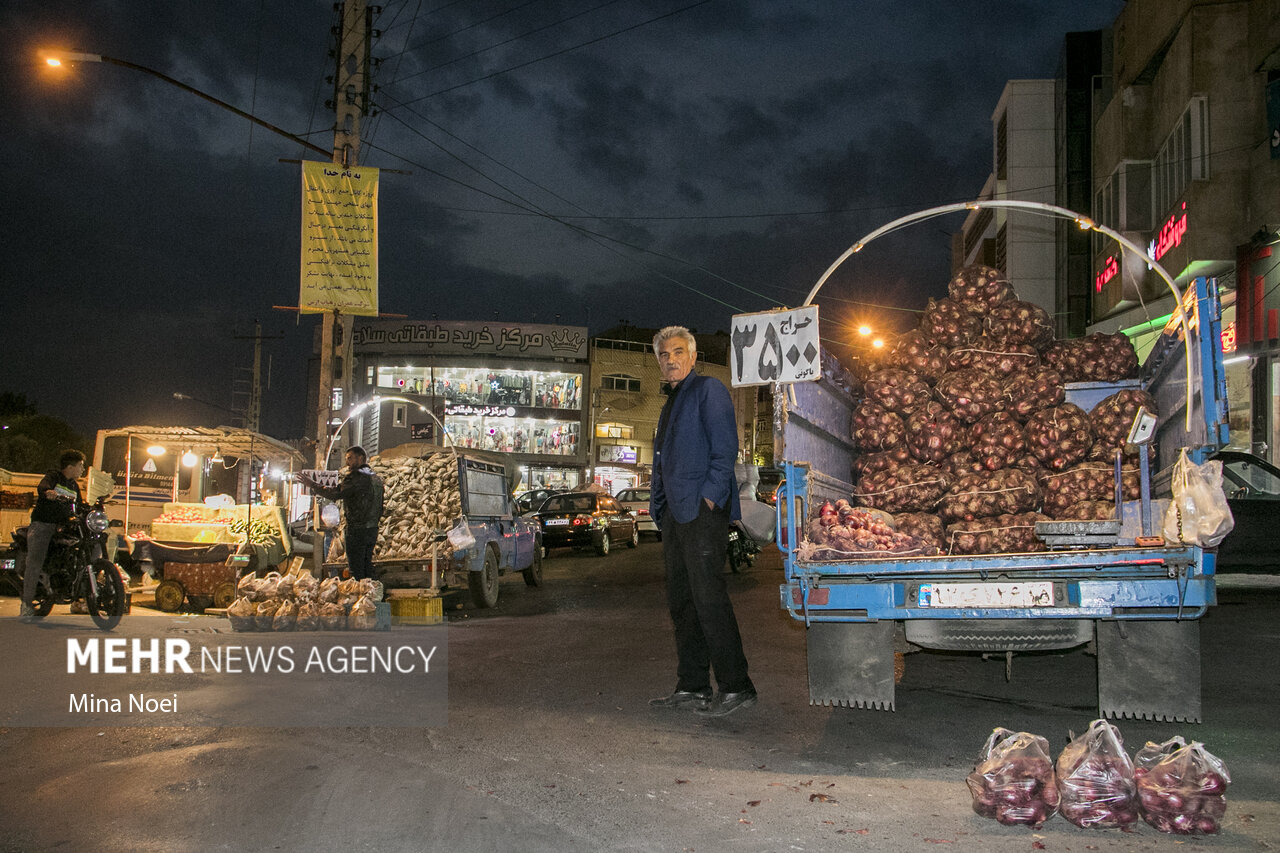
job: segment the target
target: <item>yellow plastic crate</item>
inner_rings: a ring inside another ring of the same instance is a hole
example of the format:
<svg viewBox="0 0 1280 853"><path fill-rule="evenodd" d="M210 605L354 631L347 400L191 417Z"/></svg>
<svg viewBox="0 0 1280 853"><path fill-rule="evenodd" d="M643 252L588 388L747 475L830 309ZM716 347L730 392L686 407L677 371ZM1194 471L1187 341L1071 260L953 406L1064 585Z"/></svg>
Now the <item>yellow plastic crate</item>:
<svg viewBox="0 0 1280 853"><path fill-rule="evenodd" d="M389 599L391 610L391 625L431 625L443 623L442 599L438 597L418 597L416 598L395 598Z"/></svg>

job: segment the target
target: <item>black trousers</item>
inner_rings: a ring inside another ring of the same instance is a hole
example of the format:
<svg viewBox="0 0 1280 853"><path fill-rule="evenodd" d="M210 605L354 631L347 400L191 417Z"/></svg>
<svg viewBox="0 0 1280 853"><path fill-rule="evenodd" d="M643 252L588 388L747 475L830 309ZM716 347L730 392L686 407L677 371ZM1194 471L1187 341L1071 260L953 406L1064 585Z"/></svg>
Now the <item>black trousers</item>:
<svg viewBox="0 0 1280 853"><path fill-rule="evenodd" d="M676 690L696 691L709 687L712 669L721 692L738 692L755 689L749 677L738 625L724 579L724 569L728 539L729 513L727 509L710 509L703 501L697 518L686 524L676 522L668 510L662 522L663 550L668 603L674 627L678 659Z"/></svg>

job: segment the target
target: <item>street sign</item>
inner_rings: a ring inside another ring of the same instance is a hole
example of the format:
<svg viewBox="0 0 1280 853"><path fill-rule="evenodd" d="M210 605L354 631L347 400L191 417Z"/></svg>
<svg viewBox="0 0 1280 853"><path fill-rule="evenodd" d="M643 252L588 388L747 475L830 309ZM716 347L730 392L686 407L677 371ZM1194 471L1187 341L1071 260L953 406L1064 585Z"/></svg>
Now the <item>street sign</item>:
<svg viewBox="0 0 1280 853"><path fill-rule="evenodd" d="M816 380L820 378L820 356L818 306L811 305L805 307L747 314L733 315L732 323L730 357L731 365L731 382L734 387Z"/></svg>

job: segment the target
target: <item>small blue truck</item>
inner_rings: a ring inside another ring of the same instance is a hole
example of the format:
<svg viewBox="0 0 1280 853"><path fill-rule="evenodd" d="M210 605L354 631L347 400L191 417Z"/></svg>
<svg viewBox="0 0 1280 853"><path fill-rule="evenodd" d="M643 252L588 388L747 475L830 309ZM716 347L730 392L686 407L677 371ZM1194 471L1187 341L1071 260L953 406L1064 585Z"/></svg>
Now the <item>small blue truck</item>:
<svg viewBox="0 0 1280 853"><path fill-rule="evenodd" d="M851 464L857 452L849 436L850 415L858 402L845 385L826 376L819 382L797 383L775 394L781 433L777 438L785 479L778 491L778 543L784 554L785 581L780 588L780 606L806 626L810 702L893 711L895 704L894 654L925 649L961 650L1004 655L1010 668L1014 652L1073 648L1091 643L1097 658L1099 712L1104 716L1199 722L1201 718L1199 619L1215 602L1215 553L1198 546L1164 542L1160 535L1163 502L1155 496L1168 494L1171 469L1183 447L1197 463L1227 443L1227 412L1219 301L1215 280L1199 278L1187 283L1183 298L1186 321L1176 311L1142 366L1136 383L1153 395L1160 411L1151 454L1141 446L1141 499L1122 501L1123 528L1106 546L1014 554L830 560L802 559L797 550L805 523L823 502L851 496ZM1087 410L1125 383L1067 383L1067 399Z"/></svg>

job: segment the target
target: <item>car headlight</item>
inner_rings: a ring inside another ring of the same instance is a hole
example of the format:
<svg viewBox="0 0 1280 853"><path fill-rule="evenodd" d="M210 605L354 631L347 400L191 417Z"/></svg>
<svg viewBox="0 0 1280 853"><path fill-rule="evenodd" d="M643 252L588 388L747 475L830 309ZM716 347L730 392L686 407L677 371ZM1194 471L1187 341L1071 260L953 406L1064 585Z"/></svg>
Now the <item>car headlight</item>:
<svg viewBox="0 0 1280 853"><path fill-rule="evenodd" d="M86 525L92 532L101 533L107 531L109 524L109 520L106 512L95 510L87 514L85 520Z"/></svg>

